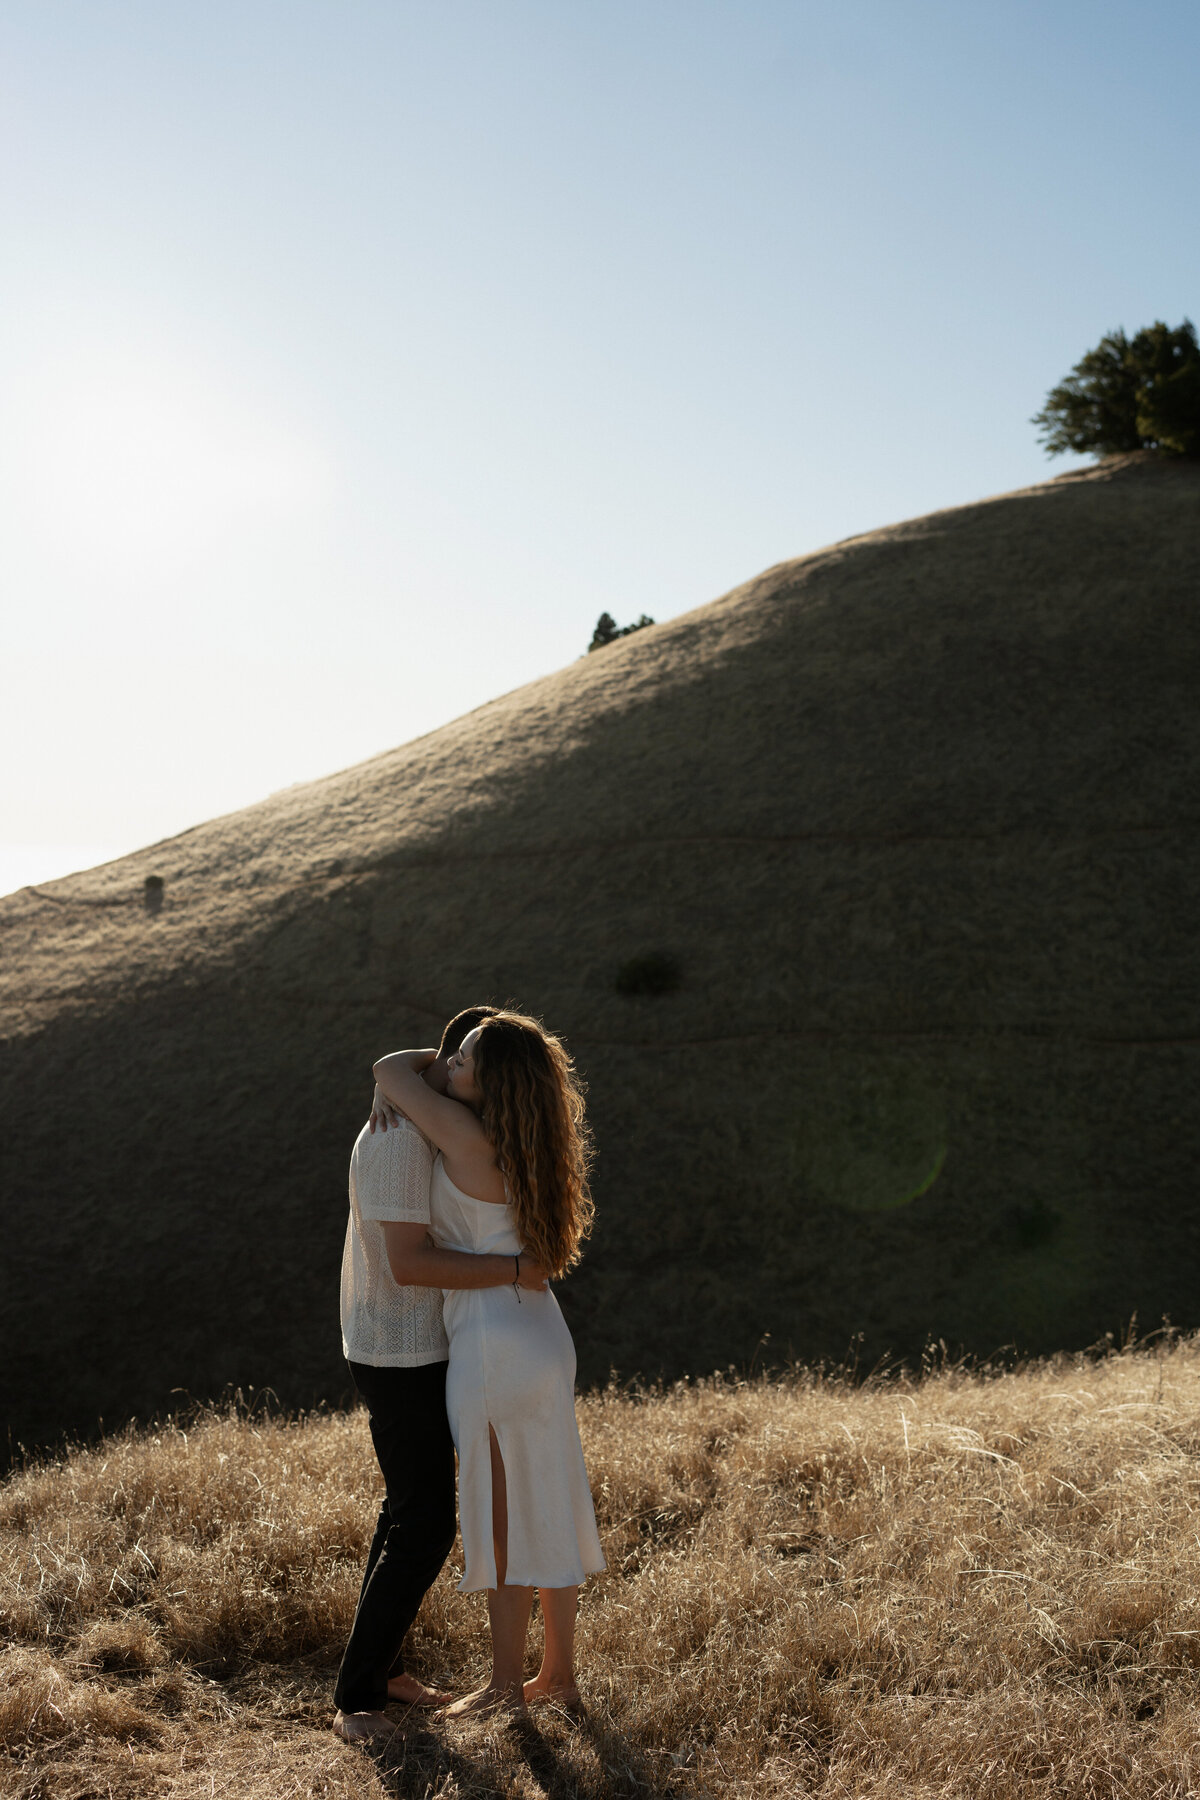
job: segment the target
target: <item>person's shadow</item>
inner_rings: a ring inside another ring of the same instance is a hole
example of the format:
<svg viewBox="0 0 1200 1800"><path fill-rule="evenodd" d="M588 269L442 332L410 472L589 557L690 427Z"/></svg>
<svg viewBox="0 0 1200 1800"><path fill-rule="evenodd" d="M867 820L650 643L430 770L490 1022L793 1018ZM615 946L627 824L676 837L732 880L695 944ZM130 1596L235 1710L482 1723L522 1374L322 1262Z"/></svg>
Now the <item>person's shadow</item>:
<svg viewBox="0 0 1200 1800"><path fill-rule="evenodd" d="M505 1726L500 1759L525 1766L548 1800L666 1800L673 1791L663 1776L624 1735L586 1710L570 1715L570 1727L586 1738L591 1750L590 1767L581 1767L578 1759L566 1757L534 1717L510 1720ZM452 1776L467 1797L502 1796L508 1787L486 1786L496 1749L485 1759L471 1753L471 1745L457 1740L452 1727L439 1733L415 1709L401 1718L392 1737L368 1749L384 1787L399 1800L415 1800L442 1786Z"/></svg>

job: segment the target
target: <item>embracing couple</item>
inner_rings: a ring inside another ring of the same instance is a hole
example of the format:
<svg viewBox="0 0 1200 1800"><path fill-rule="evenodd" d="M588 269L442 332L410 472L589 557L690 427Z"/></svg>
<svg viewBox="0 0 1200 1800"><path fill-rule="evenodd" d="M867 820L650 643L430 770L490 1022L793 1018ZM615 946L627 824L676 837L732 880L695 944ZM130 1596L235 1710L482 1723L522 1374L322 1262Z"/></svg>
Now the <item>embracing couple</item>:
<svg viewBox="0 0 1200 1800"><path fill-rule="evenodd" d="M577 1592L584 1575L604 1569L574 1410L575 1353L568 1328L547 1283L573 1266L592 1219L583 1097L564 1047L532 1018L482 1005L460 1013L447 1025L438 1050L400 1051L375 1063L375 1106L352 1151L341 1297L343 1345L355 1386L365 1405L386 1490L335 1692L335 1731L349 1741L388 1732L387 1701L446 1707L452 1716L542 1699L577 1704L573 1654ZM455 1449L465 1569L459 1592L487 1589L493 1661L489 1683L458 1701L404 1671L403 1641L455 1538ZM524 1681L524 1652L535 1587L544 1619L545 1649L539 1674Z"/></svg>

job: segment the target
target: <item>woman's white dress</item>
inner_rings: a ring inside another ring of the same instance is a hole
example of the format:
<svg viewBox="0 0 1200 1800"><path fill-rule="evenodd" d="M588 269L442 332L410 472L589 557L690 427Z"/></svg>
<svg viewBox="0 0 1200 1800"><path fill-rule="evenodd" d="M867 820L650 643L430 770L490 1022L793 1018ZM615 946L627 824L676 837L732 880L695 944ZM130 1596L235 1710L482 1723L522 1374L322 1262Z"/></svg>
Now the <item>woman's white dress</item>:
<svg viewBox="0 0 1200 1800"><path fill-rule="evenodd" d="M575 1350L554 1294L502 1286L444 1291L444 1320L450 1348L445 1401L459 1460L459 1508L466 1569L458 1590L464 1592L497 1586L492 1537L492 1493L489 1424L494 1428L505 1470L508 1516L507 1585L566 1588L604 1567L574 1408ZM471 1252L516 1255L522 1248L509 1206L479 1201L465 1194L449 1179L440 1153L435 1160L430 1193L431 1234L439 1247Z"/></svg>

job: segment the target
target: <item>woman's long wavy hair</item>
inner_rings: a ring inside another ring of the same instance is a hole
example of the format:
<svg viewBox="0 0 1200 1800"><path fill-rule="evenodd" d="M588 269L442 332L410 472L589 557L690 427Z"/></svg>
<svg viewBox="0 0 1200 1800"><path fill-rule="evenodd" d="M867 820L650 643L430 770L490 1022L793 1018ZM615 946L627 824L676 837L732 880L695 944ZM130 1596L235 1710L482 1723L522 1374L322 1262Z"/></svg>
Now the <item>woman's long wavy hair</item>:
<svg viewBox="0 0 1200 1800"><path fill-rule="evenodd" d="M474 1075L482 1099L480 1118L505 1181L521 1243L556 1278L577 1262L595 1212L587 1180L592 1150L581 1085L565 1047L534 1019L506 1009L483 1020L473 1051Z"/></svg>

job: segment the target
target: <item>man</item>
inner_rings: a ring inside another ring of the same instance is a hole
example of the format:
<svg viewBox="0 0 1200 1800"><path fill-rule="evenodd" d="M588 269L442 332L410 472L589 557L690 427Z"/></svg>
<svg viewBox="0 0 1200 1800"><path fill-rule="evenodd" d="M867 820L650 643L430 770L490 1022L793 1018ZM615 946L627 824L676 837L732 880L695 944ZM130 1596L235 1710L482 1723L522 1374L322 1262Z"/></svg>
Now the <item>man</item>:
<svg viewBox="0 0 1200 1800"><path fill-rule="evenodd" d="M335 1691L335 1732L349 1742L392 1731L384 1710L389 1699L420 1706L439 1706L451 1698L403 1670L402 1644L422 1601L449 1553L456 1531L454 1451L445 1411L445 1381L448 1346L442 1322L442 1289L512 1285L514 1257L437 1250L428 1235L433 1150L407 1118L394 1121L391 1130L378 1101L353 1148L349 1174L350 1212L342 1266L341 1311L344 1350L356 1390L368 1408L371 1434L386 1489ZM467 1034L497 1009L484 1005L461 1012L445 1027L437 1058L423 1077L437 1092L446 1092L448 1064ZM544 1270L524 1253L518 1261L520 1286L538 1290L546 1285Z"/></svg>

